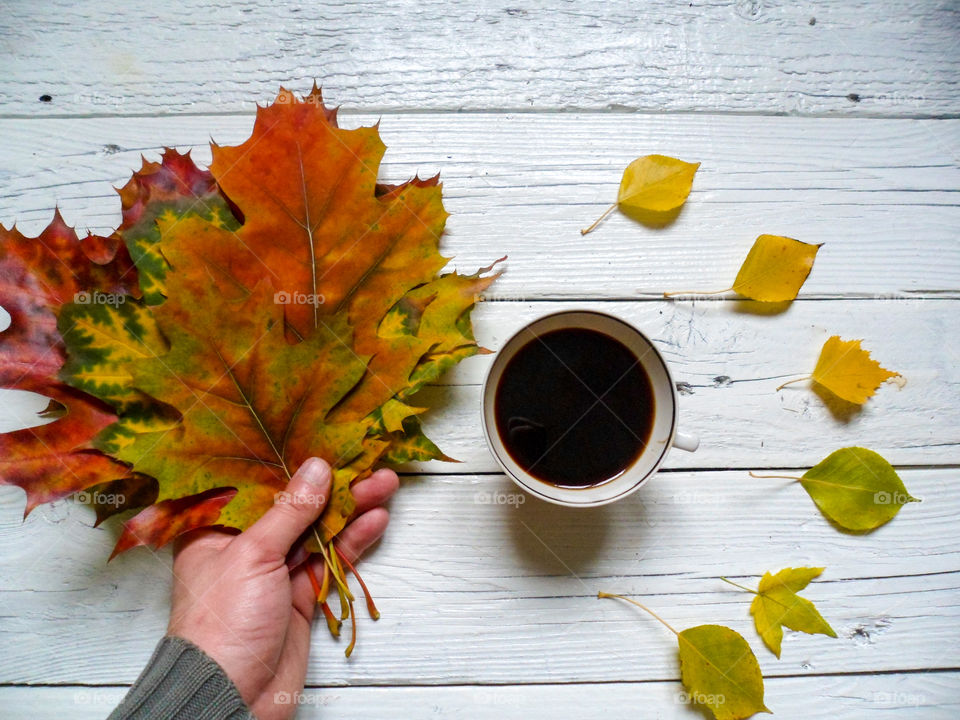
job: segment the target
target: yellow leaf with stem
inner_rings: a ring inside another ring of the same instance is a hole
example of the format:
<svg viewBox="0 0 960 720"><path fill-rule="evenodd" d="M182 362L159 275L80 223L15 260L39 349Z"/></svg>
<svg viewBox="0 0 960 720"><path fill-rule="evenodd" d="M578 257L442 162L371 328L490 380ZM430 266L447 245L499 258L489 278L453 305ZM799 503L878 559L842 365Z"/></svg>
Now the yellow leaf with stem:
<svg viewBox="0 0 960 720"><path fill-rule="evenodd" d="M683 291L663 293L666 298L681 295L711 295L733 291L746 298L763 302L788 302L795 299L812 269L816 255L821 245L805 243L788 237L764 234L758 236L742 265L731 287L722 290L705 292Z"/></svg>
<svg viewBox="0 0 960 720"><path fill-rule="evenodd" d="M836 638L835 632L810 601L795 594L822 573L823 567L784 568L775 575L765 572L756 591L722 577L725 582L755 595L750 607L757 631L769 649L780 659L783 627L810 634L822 634Z"/></svg>
<svg viewBox="0 0 960 720"><path fill-rule="evenodd" d="M795 299L812 268L820 245L806 243L786 237L764 234L758 237L737 274L732 289L742 296L764 302L786 302Z"/></svg>
<svg viewBox="0 0 960 720"><path fill-rule="evenodd" d="M871 358L869 352L861 348L861 340L844 341L838 336L832 336L825 342L815 368L811 376L788 381L779 386L777 391L789 384L805 380L812 379L842 399L852 403L861 405L871 397L882 383L893 378L901 378L899 374L881 367L879 363Z"/></svg>
<svg viewBox="0 0 960 720"><path fill-rule="evenodd" d="M685 202L691 190L694 176L701 163L690 163L668 156L654 154L638 158L629 164L623 174L616 203L610 206L597 221L580 232L585 235L597 227L601 221L618 208L625 214L642 223L657 226L666 224L674 219L676 214Z"/></svg>
<svg viewBox="0 0 960 720"><path fill-rule="evenodd" d="M716 625L699 625L679 632L650 609L638 602L624 596L600 591L598 598L616 598L637 606L659 621L677 637L682 682L693 702L709 709L718 720L740 720L761 712L771 712L764 704L763 677L757 660L749 645L741 635L728 627Z"/></svg>

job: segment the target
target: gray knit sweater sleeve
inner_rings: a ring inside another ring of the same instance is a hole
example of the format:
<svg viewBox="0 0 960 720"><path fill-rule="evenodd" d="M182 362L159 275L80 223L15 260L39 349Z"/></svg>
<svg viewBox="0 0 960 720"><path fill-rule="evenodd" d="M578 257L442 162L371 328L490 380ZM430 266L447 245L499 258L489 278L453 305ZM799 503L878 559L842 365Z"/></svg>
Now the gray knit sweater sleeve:
<svg viewBox="0 0 960 720"><path fill-rule="evenodd" d="M250 720L254 719L235 686L216 662L195 645L180 637L166 636L158 645L146 667L118 707L111 714L108 720Z"/></svg>

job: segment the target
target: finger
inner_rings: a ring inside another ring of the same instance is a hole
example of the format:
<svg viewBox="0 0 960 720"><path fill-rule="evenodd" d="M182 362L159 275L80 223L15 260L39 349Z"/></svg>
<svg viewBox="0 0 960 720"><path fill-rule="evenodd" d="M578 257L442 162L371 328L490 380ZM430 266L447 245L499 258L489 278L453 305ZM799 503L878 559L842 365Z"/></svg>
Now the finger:
<svg viewBox="0 0 960 720"><path fill-rule="evenodd" d="M356 507L354 513L354 518L373 508L383 504L395 493L399 486L399 478L393 470L384 468L374 472L371 476L355 483L351 488L351 492L354 498Z"/></svg>
<svg viewBox="0 0 960 720"><path fill-rule="evenodd" d="M338 537L337 545L351 563L355 562L368 548L382 536L389 522L389 512L380 506L366 512L348 524Z"/></svg>
<svg viewBox="0 0 960 720"><path fill-rule="evenodd" d="M292 545L307 528L318 519L326 505L331 481L330 466L320 458L311 458L304 462L290 481L285 490L277 493L275 504L240 537L255 547L262 558L285 558Z"/></svg>

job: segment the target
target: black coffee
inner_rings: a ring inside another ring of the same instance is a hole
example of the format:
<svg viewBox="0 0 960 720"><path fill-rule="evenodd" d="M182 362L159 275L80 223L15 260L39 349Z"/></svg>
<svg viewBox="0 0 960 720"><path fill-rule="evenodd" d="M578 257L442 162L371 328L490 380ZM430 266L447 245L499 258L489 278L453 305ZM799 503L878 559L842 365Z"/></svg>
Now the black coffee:
<svg viewBox="0 0 960 720"><path fill-rule="evenodd" d="M494 410L498 433L510 455L525 471L543 481L559 486L580 488L593 486L617 477L635 461L649 440L653 422L655 402L650 379L635 354L616 339L597 331L576 328L552 331L531 340L512 357L505 367L496 390Z"/></svg>

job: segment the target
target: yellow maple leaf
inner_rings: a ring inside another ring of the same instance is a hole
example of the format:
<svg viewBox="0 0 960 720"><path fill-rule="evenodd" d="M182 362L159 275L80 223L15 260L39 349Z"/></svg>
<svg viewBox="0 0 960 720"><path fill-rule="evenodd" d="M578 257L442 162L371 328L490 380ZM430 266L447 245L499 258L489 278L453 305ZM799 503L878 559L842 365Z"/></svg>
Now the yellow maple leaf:
<svg viewBox="0 0 960 720"><path fill-rule="evenodd" d="M778 390L788 384L808 379L812 379L842 399L860 405L867 401L882 383L892 378L901 378L900 374L883 368L877 361L872 359L869 352L861 348L861 340L844 341L838 336L832 336L824 344L819 359L811 376L789 381L781 385Z"/></svg>
<svg viewBox="0 0 960 720"><path fill-rule="evenodd" d="M673 219L673 214L683 206L691 190L694 176L701 163L690 163L668 156L656 154L640 157L630 163L624 171L619 189L617 201L606 210L601 217L588 228L581 230L581 234L587 234L615 209L619 208L622 212L644 224L662 225Z"/></svg>
<svg viewBox="0 0 960 720"><path fill-rule="evenodd" d="M836 638L835 632L810 601L796 594L822 573L823 567L803 567L798 568L785 568L774 575L769 572L764 574L756 591L724 578L722 580L755 595L750 607L750 612L754 617L756 629L767 646L779 659L784 627L810 634L822 634Z"/></svg>

